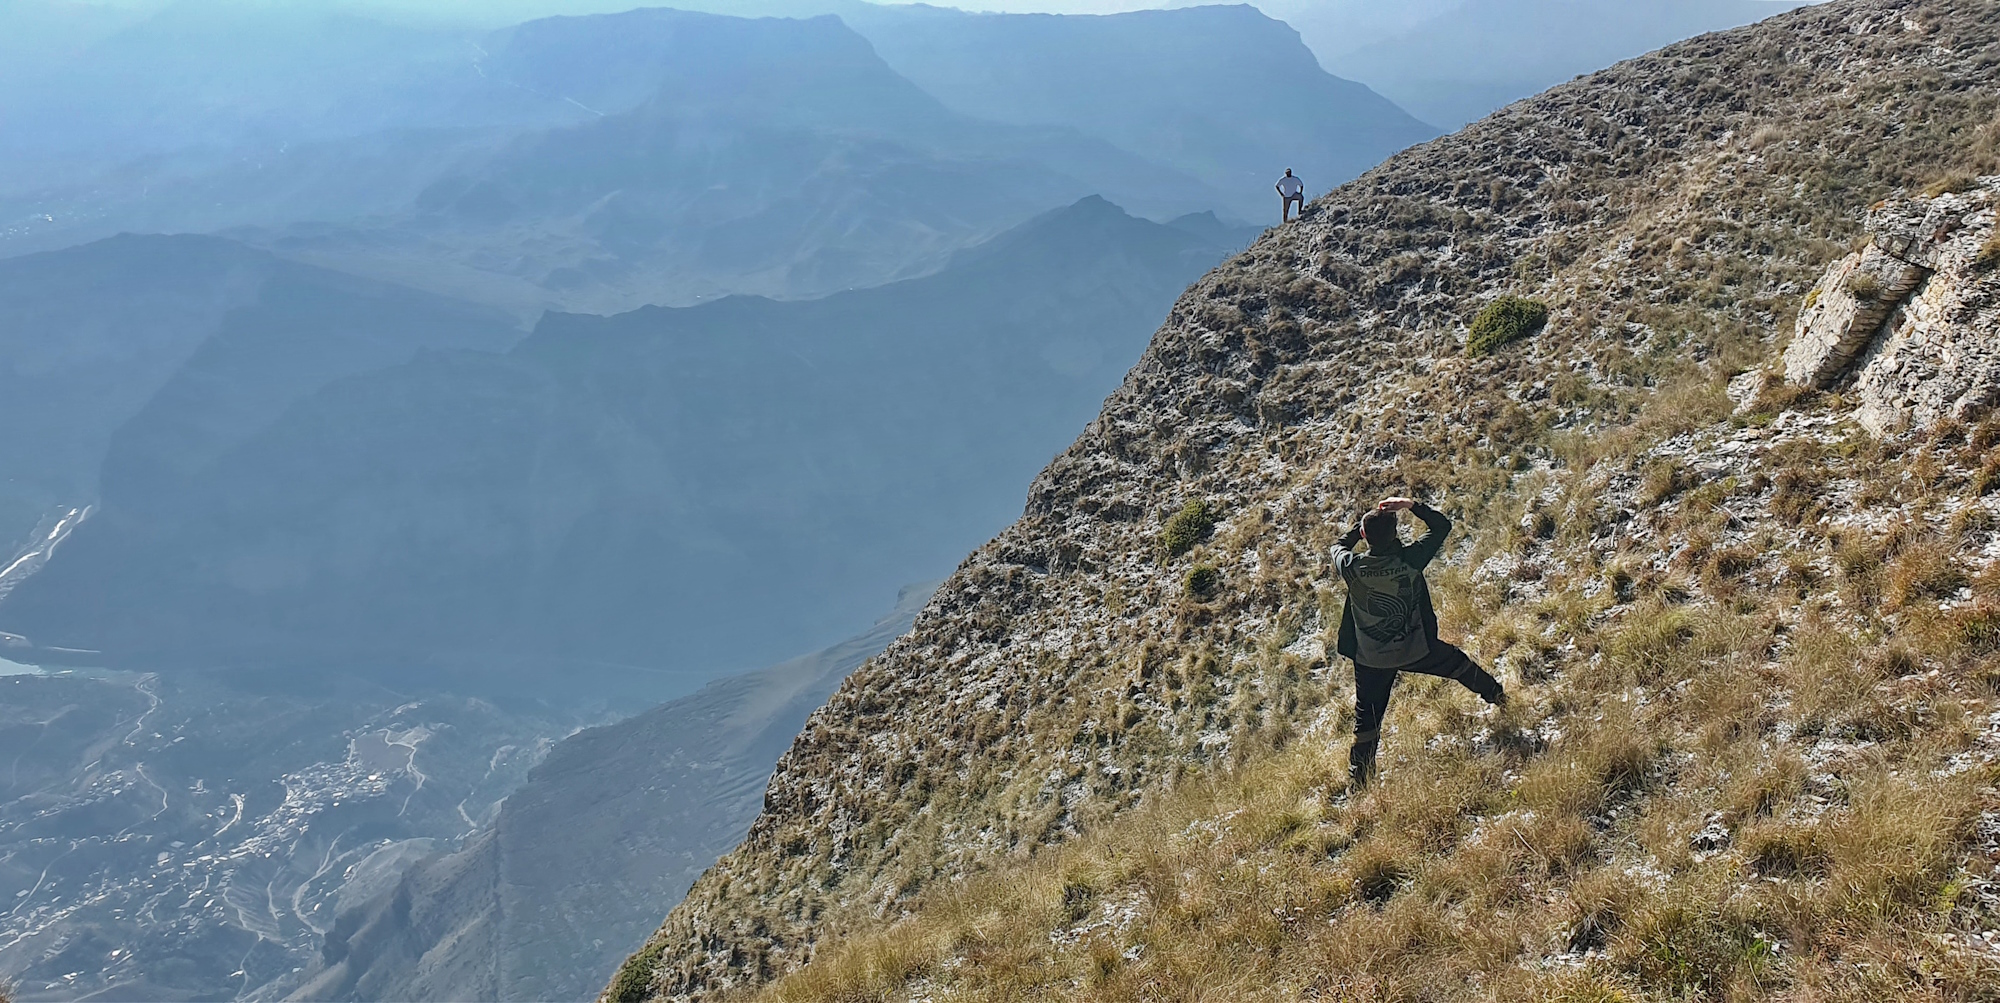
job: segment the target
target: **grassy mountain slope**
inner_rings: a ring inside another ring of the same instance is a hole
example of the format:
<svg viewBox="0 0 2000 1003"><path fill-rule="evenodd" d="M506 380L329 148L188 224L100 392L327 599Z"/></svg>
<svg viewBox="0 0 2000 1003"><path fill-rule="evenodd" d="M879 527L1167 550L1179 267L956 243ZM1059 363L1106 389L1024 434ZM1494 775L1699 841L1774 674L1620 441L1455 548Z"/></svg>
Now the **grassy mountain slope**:
<svg viewBox="0 0 2000 1003"><path fill-rule="evenodd" d="M1104 413L1032 486L1022 520L965 562L906 637L851 677L783 759L749 839L708 873L611 984L610 998L723 998L773 983L777 999L1249 999L1992 998L1996 804L1996 557L1992 421L1879 440L1857 430L1839 398L1773 392L1734 421L1726 381L1772 360L1809 289L1857 237L1867 204L1950 173L2000 170L2000 19L1991 0L1844 0L1676 46L1565 86L1386 163L1189 289ZM1401 686L1380 787L1357 798L1341 779L1351 677L1321 643L1338 595L1326 576L1326 549L1364 504L1393 490L1438 499L1462 527L1435 579L1447 628L1516 687L1515 706L1488 717L1465 695L1422 679ZM1533 295L1553 307L1547 329L1483 358L1465 354L1466 321L1500 293ZM1159 545L1163 521L1195 498L1221 514L1209 539L1176 558ZM1205 601L1182 585L1196 565L1216 568L1221 583Z"/></svg>

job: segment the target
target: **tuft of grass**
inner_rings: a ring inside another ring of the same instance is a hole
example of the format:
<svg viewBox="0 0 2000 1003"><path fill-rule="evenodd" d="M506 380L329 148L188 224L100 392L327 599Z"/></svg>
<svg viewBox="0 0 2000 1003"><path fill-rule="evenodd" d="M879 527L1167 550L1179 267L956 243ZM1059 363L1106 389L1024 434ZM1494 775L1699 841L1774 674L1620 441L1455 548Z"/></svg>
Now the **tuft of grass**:
<svg viewBox="0 0 2000 1003"><path fill-rule="evenodd" d="M1951 620L1958 640L1968 654L1985 654L2000 653L2000 602L1986 600L1955 611Z"/></svg>
<svg viewBox="0 0 2000 1003"><path fill-rule="evenodd" d="M1221 573L1214 565L1200 564L1189 569L1184 578L1184 586L1188 595L1198 601L1206 601L1214 597L1221 585Z"/></svg>
<svg viewBox="0 0 2000 1003"><path fill-rule="evenodd" d="M1818 878L1825 874L1830 862L1823 835L1817 826L1780 824L1760 827L1744 834L1740 841L1751 870L1758 876L1786 879L1801 878Z"/></svg>
<svg viewBox="0 0 2000 1003"><path fill-rule="evenodd" d="M1160 537L1161 544L1170 556L1178 557L1210 537L1217 522L1216 516L1213 509L1206 500L1197 499L1188 501L1180 510L1167 520Z"/></svg>
<svg viewBox="0 0 2000 1003"><path fill-rule="evenodd" d="M1878 276L1869 272L1856 270L1848 278L1845 285L1848 292L1861 302L1868 303L1877 302L1884 294L1885 290Z"/></svg>
<svg viewBox="0 0 2000 1003"><path fill-rule="evenodd" d="M1816 520L1825 510L1823 489L1828 478L1820 467L1802 465L1780 469L1773 479L1774 490L1770 505L1773 512L1790 525L1803 526Z"/></svg>
<svg viewBox="0 0 2000 1003"><path fill-rule="evenodd" d="M1508 295L1500 298L1487 306L1472 321L1466 347L1467 353L1474 356L1489 354L1502 345L1534 335L1546 326L1550 313L1548 305L1540 301Z"/></svg>
<svg viewBox="0 0 2000 1003"><path fill-rule="evenodd" d="M1975 493L1982 496L2000 489L2000 452L1993 452L1985 456L1973 476L1972 485Z"/></svg>
<svg viewBox="0 0 2000 1003"><path fill-rule="evenodd" d="M1949 598L1970 582L1970 578L1956 562L1956 548L1938 540L1909 547L1895 556L1885 567L1884 597L1891 609L1897 609L1919 600Z"/></svg>
<svg viewBox="0 0 2000 1003"><path fill-rule="evenodd" d="M2000 266L2000 233L1996 233L1985 241L1981 246L1974 259L1975 266L1982 270L1991 270Z"/></svg>
<svg viewBox="0 0 2000 1003"><path fill-rule="evenodd" d="M1755 931L1745 917L1698 894L1685 894L1652 904L1632 920L1614 953L1642 984L1664 990L1668 998L1719 998L1738 981L1749 982L1771 961L1775 945Z"/></svg>
<svg viewBox="0 0 2000 1003"><path fill-rule="evenodd" d="M1663 459L1650 462L1643 471L1640 499L1646 506L1657 506L1673 498L1694 485L1696 479L1685 466L1674 460Z"/></svg>
<svg viewBox="0 0 2000 1003"><path fill-rule="evenodd" d="M1928 198L1935 198L1948 194L1956 194L1969 191L1978 185L1978 179L1969 173L1960 171L1953 171L1932 182L1923 189L1923 195Z"/></svg>

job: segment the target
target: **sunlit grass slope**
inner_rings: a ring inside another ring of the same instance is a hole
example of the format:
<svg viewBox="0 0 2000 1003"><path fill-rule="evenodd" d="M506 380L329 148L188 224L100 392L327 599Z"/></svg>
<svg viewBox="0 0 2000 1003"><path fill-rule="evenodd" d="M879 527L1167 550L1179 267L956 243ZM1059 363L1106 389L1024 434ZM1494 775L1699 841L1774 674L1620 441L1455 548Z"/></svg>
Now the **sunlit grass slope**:
<svg viewBox="0 0 2000 1003"><path fill-rule="evenodd" d="M1392 711L1382 784L1358 796L1345 789L1346 683L1335 670L1329 697L1295 737L1249 733L1240 763L1190 774L1163 796L1055 850L927 890L898 918L820 948L811 964L764 993L771 1000L1636 1000L1640 999L1985 1000L2000 998L2000 568L1978 556L1992 545L1996 506L1977 469L2000 443L2000 421L1883 445L1839 422L1839 401L1733 423L1696 408L1651 428L1645 457L1708 456L1723 442L1757 442L1771 459L1665 498L1619 454L1589 456L1529 478L1525 518L1488 518L1465 554L1482 572L1450 575L1442 599L1473 650L1508 667L1517 700L1497 714L1447 683L1405 679ZM1758 485L1805 472L1835 487L1811 504L1835 517L1799 537ZM1311 674L1280 629L1237 671ZM1615 530L1630 505L1641 527L1684 541L1672 558Z"/></svg>

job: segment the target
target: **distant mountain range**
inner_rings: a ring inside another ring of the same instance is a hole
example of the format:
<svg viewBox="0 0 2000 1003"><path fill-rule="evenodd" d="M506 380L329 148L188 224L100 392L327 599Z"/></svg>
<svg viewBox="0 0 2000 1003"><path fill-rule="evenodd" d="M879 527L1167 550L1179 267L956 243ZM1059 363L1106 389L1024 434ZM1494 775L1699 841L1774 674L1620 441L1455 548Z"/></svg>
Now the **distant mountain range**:
<svg viewBox="0 0 2000 1003"><path fill-rule="evenodd" d="M332 231L269 231L249 238L319 262L380 274L386 268L419 283L482 299L512 299L499 282L527 283L525 298L592 312L627 310L650 303L688 303L733 291L781 296L820 295L929 271L951 252L1048 208L1106 190L1153 214L1212 207L1219 199L1192 178L1073 130L995 124L953 112L886 65L862 38L835 18L749 20L658 9L590 18L589 35L645 39L661 74L640 106L566 129L526 134L498 151L472 158L433 180L403 214ZM457 285L437 272L456 268L496 283L488 287Z"/></svg>
<svg viewBox="0 0 2000 1003"><path fill-rule="evenodd" d="M1154 219L1214 209L1231 218L1269 218L1274 178L1291 166L1322 191L1435 132L1365 88L1327 75L1292 31L1244 6L1095 18L980 17L930 9L838 3L841 18L743 18L661 9L540 20L492 31L388 22L319 4L234 6L188 0L86 45L27 79L0 78L0 255L56 248L125 230L217 232L303 260L507 308L527 320L546 307L602 313L744 293L796 298L879 284L935 270L953 251L1092 193Z"/></svg>
<svg viewBox="0 0 2000 1003"><path fill-rule="evenodd" d="M413 359L330 381L325 343L369 345L335 321L365 309L333 294L268 294L227 322L111 441L98 513L0 607L0 626L46 645L91 649L152 664L397 664L468 674L490 689L551 686L552 666L596 667L631 680L654 668L691 673L650 692L666 692L832 642L883 608L902 584L942 570L1017 512L1021 488L1119 381L1181 288L1251 236L1202 217L1169 226L1139 220L1094 197L1040 218L919 279L803 303L734 298L690 309L651 308L611 318L553 314L511 352L398 348ZM385 332L438 309L424 298L368 300ZM479 324L464 338L502 338L505 329Z"/></svg>
<svg viewBox="0 0 2000 1003"><path fill-rule="evenodd" d="M1104 16L984 15L926 6L897 7L854 3L842 8L839 15L870 41L888 64L954 109L979 118L1025 125L1066 126L1193 175L1221 193L1215 208L1248 219L1266 219L1273 208L1272 185L1284 168L1294 168L1318 194L1362 173L1388 153L1434 137L1434 131L1364 86L1326 74L1292 28L1247 6L1208 6Z"/></svg>

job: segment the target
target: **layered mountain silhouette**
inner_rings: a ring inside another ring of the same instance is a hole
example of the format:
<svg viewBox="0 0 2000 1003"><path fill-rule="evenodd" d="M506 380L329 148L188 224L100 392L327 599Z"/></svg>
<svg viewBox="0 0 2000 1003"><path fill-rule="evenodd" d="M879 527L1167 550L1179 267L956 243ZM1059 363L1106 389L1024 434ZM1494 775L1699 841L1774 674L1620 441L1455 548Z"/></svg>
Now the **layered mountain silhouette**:
<svg viewBox="0 0 2000 1003"><path fill-rule="evenodd" d="M889 65L956 110L995 122L1067 126L1193 174L1224 195L1216 208L1257 220L1271 212L1273 181L1289 166L1320 192L1348 181L1397 150L1434 137L1434 131L1367 87L1326 74L1292 28L1245 5L1087 16L971 14L938 7L854 4L840 15L869 39Z"/></svg>
<svg viewBox="0 0 2000 1003"><path fill-rule="evenodd" d="M125 460L114 465L127 493L151 491L235 444L299 397L345 375L405 361L422 348L507 348L522 335L495 311L295 263L217 237L128 235L58 252L0 260L0 428L0 540L11 546L52 506L88 504L104 490L99 474L114 443Z"/></svg>
<svg viewBox="0 0 2000 1003"><path fill-rule="evenodd" d="M250 412L269 398L219 404L200 387L281 385L288 377L291 321L255 313L237 320L241 334L212 342L113 439L103 479L103 509L0 608L0 626L46 644L99 650L160 664L441 666L475 672L496 690L532 676L546 686L553 666L699 671L672 687L830 643L889 603L900 584L947 567L1017 512L1017 491L1118 382L1177 292L1230 249L1213 218L1171 226L1146 222L1092 197L970 251L933 276L803 303L737 297L690 309L651 308L611 318L553 314L510 353L428 350L406 363L332 382L265 422ZM270 346L263 354L221 351L236 341Z"/></svg>
<svg viewBox="0 0 2000 1003"><path fill-rule="evenodd" d="M595 313L653 303L686 303L730 291L792 296L824 294L929 271L953 250L1094 191L1113 191L1124 203L1154 215L1213 207L1218 199L1194 179L1075 131L1003 125L956 114L886 65L864 39L836 19L745 19L663 10L593 18L592 34L636 34L656 38L652 56L667 72L642 106L571 128L532 135L440 176L418 196L411 211L379 225L275 235L268 242L288 252L366 272L390 267L411 281L482 298L522 297ZM458 284L455 271L478 277L480 285Z"/></svg>
<svg viewBox="0 0 2000 1003"><path fill-rule="evenodd" d="M1291 29L1244 6L1101 17L991 16L835 1L764 6L795 14L830 8L839 16L746 18L666 9L543 19L493 31L394 24L312 4L248 9L187 1L90 45L30 80L0 81L8 128L0 139L0 253L49 249L125 230L223 233L297 258L534 315L546 307L601 313L743 293L795 298L866 286L934 271L951 252L1093 192L1156 220L1206 210L1260 219L1272 209L1271 181L1287 166L1324 188L1435 132L1365 88L1326 74Z"/></svg>

